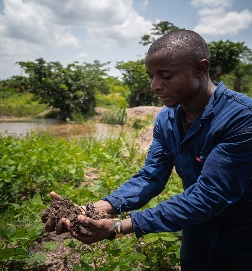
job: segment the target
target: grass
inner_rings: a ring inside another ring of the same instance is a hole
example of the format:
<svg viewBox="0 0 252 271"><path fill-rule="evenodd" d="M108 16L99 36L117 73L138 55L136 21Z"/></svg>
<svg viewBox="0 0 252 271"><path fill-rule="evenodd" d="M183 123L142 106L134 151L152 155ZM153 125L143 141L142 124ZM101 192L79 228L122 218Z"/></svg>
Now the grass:
<svg viewBox="0 0 252 271"><path fill-rule="evenodd" d="M45 111L47 106L44 104L38 104L38 102L34 101L34 97L33 94L27 93L11 93L11 95L5 95L5 97L2 96L0 100L0 115L10 116L23 117L33 117L44 111Z"/></svg>
<svg viewBox="0 0 252 271"><path fill-rule="evenodd" d="M97 93L96 96L96 103L97 107L109 108L113 108L118 109L116 108L124 107L124 109L127 105L126 99L119 93L114 93L108 94L104 95L106 94Z"/></svg>

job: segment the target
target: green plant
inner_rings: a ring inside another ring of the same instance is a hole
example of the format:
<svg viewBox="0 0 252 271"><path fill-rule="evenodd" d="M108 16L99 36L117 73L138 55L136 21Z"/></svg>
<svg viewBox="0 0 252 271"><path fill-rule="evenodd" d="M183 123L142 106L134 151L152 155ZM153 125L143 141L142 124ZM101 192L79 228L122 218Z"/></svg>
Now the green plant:
<svg viewBox="0 0 252 271"><path fill-rule="evenodd" d="M104 114L101 119L101 122L110 124L119 125L125 125L127 121L127 113L125 107L123 107L119 109L115 111L115 110L110 111Z"/></svg>
<svg viewBox="0 0 252 271"><path fill-rule="evenodd" d="M70 254L63 256L66 258L75 253L80 253L80 260L79 264L73 264L73 270L111 271L115 270L160 270L164 268L175 266L179 264L179 256L180 238L179 234L176 235L172 233L160 233L158 234L151 234L145 236L139 240L132 236L128 236L112 241L104 241L88 246L78 241L67 239L64 243L72 249Z"/></svg>
<svg viewBox="0 0 252 271"><path fill-rule="evenodd" d="M45 133L38 134L36 133L30 133L24 138L17 138L10 136L4 136L0 137L0 170L0 193L1 205L3 206L7 205L15 200L15 196L19 198L23 196L31 196L37 191L43 191L47 193L48 189L53 189L62 180L75 181L76 184L83 179L82 167L83 159L81 151L77 145L70 146L70 143L65 140L56 137L51 134Z"/></svg>
<svg viewBox="0 0 252 271"><path fill-rule="evenodd" d="M1 270L7 270L6 267L9 270L22 270L23 266L27 265L35 265L40 264L44 262L46 258L42 254L38 253L39 254L34 254L30 252L30 248L35 240L41 235L44 225L40 222L34 222L27 226L21 226L17 227L13 225L8 226L5 228L0 229L0 234L2 238L0 241L0 265L3 269Z"/></svg>
<svg viewBox="0 0 252 271"><path fill-rule="evenodd" d="M153 120L149 118L142 119L140 118L134 118L134 119L131 125L132 127L133 128L139 130L149 125L152 125L153 124Z"/></svg>
<svg viewBox="0 0 252 271"><path fill-rule="evenodd" d="M139 262L145 262L145 256L140 252L135 251L132 247L136 241L131 238L123 238L121 241L117 240L110 242L103 241L99 243L88 246L82 244L71 240L67 240L66 244L75 250L71 253L80 252L80 263L73 265L73 271L84 270L96 271L129 270L140 270L139 268L145 266ZM66 255L67 258L70 255Z"/></svg>
<svg viewBox="0 0 252 271"><path fill-rule="evenodd" d="M44 258L41 253L35 254L31 252L36 239L40 237L43 225L40 221L40 214L52 200L48 193L52 190L80 205L90 202L95 202L113 191L137 172L144 162L145 154L138 151L140 146L135 143L134 138L130 138L123 133L117 138L96 139L92 138L66 141L49 133L31 133L23 138L18 138L7 135L0 137L0 155L1 159L0 184L1 210L0 219L0 247L2 255L1 265L3 270L26 270L33 266L40 265ZM133 236L125 236L124 238L112 241L104 241L93 245L89 247L80 242L70 239L67 244L73 247L71 253L78 253L82 260L77 264L73 265L74 270L154 270L158 266L162 267L161 255L163 255L166 264L176 265L178 260L180 241L179 234L166 234L148 235L139 240ZM161 194L150 201L144 208L153 207L161 201L166 199L182 190L181 182L177 174L173 172L165 190ZM46 251L53 249L58 244L47 243L43 246ZM64 255L66 262L69 255Z"/></svg>
<svg viewBox="0 0 252 271"><path fill-rule="evenodd" d="M38 104L38 102L34 101L34 95L30 93L18 93L10 91L5 92L5 91L0 90L0 115L10 116L23 117L29 117L33 116L33 117L46 110L47 105L45 104Z"/></svg>
<svg viewBox="0 0 252 271"><path fill-rule="evenodd" d="M100 93L96 94L96 103L98 107L109 108L125 108L127 105L126 99L119 93L114 93L105 95Z"/></svg>

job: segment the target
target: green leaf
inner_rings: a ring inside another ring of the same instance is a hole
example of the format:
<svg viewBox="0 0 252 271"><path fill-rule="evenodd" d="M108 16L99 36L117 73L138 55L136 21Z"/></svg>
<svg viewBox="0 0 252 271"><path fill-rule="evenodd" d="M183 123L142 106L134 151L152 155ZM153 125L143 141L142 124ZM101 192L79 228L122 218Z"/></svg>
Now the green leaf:
<svg viewBox="0 0 252 271"><path fill-rule="evenodd" d="M39 193L35 193L35 194L31 200L30 199L31 203L36 205L42 203L42 201L41 197Z"/></svg>
<svg viewBox="0 0 252 271"><path fill-rule="evenodd" d="M58 248L58 243L57 243L53 241L49 242L48 242L44 244L44 248L48 250L52 250L56 248L57 246Z"/></svg>
<svg viewBox="0 0 252 271"><path fill-rule="evenodd" d="M14 255L9 258L12 260L22 260L29 257L29 252L28 252L25 250L21 248L16 248L14 249L15 253Z"/></svg>
<svg viewBox="0 0 252 271"><path fill-rule="evenodd" d="M87 271L95 271L95 269L91 266L83 261L81 261L81 267L85 269L82 269L82 271L84 270ZM78 267L80 266L75 265ZM78 271L78 269L76 270Z"/></svg>
<svg viewBox="0 0 252 271"><path fill-rule="evenodd" d="M175 235L174 237L174 233L170 232L166 232L168 233L160 233L159 236L161 240L169 242L173 242L178 240L178 239Z"/></svg>
<svg viewBox="0 0 252 271"><path fill-rule="evenodd" d="M74 168L68 171L72 174L75 174L76 172L76 168Z"/></svg>
<svg viewBox="0 0 252 271"><path fill-rule="evenodd" d="M28 264L33 265L36 263L40 263L40 264L45 262L47 258L42 254L38 254L40 253L36 254L32 254L31 257L25 259L25 260Z"/></svg>
<svg viewBox="0 0 252 271"><path fill-rule="evenodd" d="M5 248L1 250L0 251L0 259L8 259L12 256L15 255L15 248Z"/></svg>
<svg viewBox="0 0 252 271"><path fill-rule="evenodd" d="M159 237L158 236L153 234L148 234L150 235L145 235L144 238L144 242L154 242L158 241Z"/></svg>
<svg viewBox="0 0 252 271"><path fill-rule="evenodd" d="M14 225L11 225L9 226L3 230L2 229L1 235L7 239L11 239L12 237L13 236L14 236L17 229Z"/></svg>
<svg viewBox="0 0 252 271"><path fill-rule="evenodd" d="M81 267L76 264L72 264L73 270L74 271L83 271L82 267ZM86 269L85 268L85 270L86 270ZM87 270L88 270L88 269L87 268Z"/></svg>

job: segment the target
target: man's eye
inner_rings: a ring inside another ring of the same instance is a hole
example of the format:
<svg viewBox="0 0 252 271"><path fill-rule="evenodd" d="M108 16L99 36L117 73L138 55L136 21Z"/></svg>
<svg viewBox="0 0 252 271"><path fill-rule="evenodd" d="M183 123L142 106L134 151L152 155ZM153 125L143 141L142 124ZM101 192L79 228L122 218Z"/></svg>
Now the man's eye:
<svg viewBox="0 0 252 271"><path fill-rule="evenodd" d="M162 79L165 80L170 80L172 77L172 75L162 75Z"/></svg>

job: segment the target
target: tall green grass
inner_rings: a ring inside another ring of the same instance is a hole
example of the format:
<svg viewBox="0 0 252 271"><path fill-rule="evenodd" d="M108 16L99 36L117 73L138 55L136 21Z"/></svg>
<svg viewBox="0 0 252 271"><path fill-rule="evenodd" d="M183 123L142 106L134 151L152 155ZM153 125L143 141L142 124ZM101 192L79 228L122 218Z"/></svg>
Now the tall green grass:
<svg viewBox="0 0 252 271"><path fill-rule="evenodd" d="M121 107L125 107L127 106L127 102L125 98L120 93L116 93L106 94L97 93L96 96L96 103L97 107L110 108L116 108L116 109Z"/></svg>
<svg viewBox="0 0 252 271"><path fill-rule="evenodd" d="M10 90L5 92L1 91L0 94L0 115L10 116L23 117L33 117L37 116L41 112L45 111L47 106L44 104L40 104L39 105L37 101L34 101L34 97L33 94L29 93L14 93L14 92Z"/></svg>

